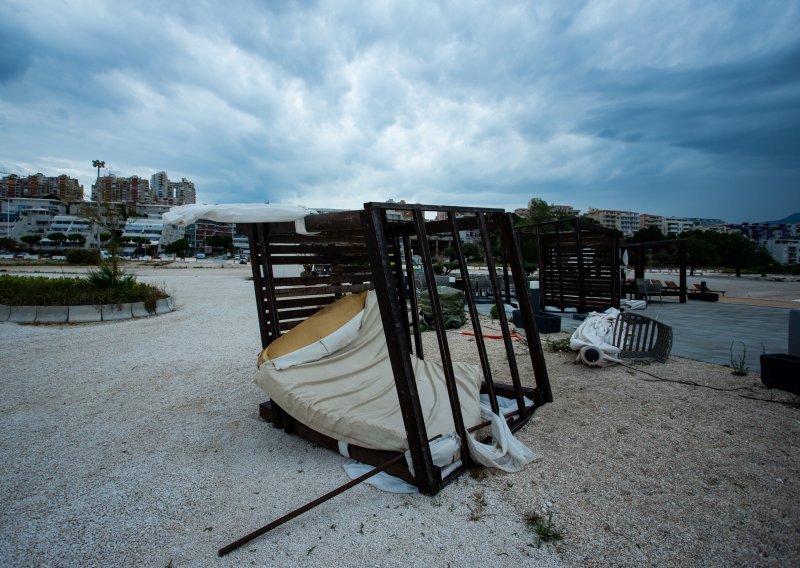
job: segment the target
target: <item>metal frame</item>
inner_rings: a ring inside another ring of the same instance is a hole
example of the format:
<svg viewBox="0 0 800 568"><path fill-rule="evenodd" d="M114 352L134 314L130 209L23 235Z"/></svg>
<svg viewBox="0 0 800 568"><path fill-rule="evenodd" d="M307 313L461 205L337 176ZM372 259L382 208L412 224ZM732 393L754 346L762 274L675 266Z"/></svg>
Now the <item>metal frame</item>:
<svg viewBox="0 0 800 568"><path fill-rule="evenodd" d="M239 225L250 237L252 266L263 348L323 306L342 295L375 288L394 378L416 477L412 478L401 462L392 472L416 484L423 493L434 494L471 465L466 441L467 431L462 419L448 340L443 323L429 242L440 236L451 237L464 283L470 280L459 232L467 229L480 230L506 351L511 385L495 383L499 370L490 364L473 294L468 285L464 291L484 380L482 391L488 393L492 408L497 412L497 395L517 400L517 411L507 418L512 431L521 427L539 405L552 401L549 379L528 293L517 298L525 318L525 328L535 387L523 387L503 303L503 292L507 300L511 294L508 276L503 290L496 271L512 276L516 290L527 290L522 258L511 215L501 210L388 203L366 203L363 210L307 216L305 228L315 236L296 235L293 225L283 223ZM443 480L440 469L432 464L411 358L423 354L412 250L421 256L424 278L431 295L439 351L456 431L462 439L462 465ZM260 415L288 432L298 434L335 449L337 443L293 419L275 404L263 403ZM276 277L276 266L291 264L331 264L331 273L322 276ZM393 453L351 447L348 452L356 459L375 465L383 464ZM502 257L498 267L491 253L491 231L498 231L502 245ZM437 213L437 221L426 220L426 213ZM524 406L525 396L535 402L533 408Z"/></svg>

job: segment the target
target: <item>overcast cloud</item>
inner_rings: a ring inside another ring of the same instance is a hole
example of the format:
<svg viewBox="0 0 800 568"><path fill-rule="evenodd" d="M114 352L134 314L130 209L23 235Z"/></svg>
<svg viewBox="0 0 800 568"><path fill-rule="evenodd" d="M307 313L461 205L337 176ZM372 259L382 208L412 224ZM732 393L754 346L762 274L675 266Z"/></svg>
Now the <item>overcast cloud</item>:
<svg viewBox="0 0 800 568"><path fill-rule="evenodd" d="M96 174L91 160L103 159L114 174L146 176L165 169L172 179L188 178L196 183L199 202L276 202L343 208L394 198L412 202L517 208L536 196L553 203L685 216L719 217L732 222L777 219L800 209L800 1L671 1L401 2L238 2L0 1L0 168L15 173L68 174L81 180L88 192Z"/></svg>

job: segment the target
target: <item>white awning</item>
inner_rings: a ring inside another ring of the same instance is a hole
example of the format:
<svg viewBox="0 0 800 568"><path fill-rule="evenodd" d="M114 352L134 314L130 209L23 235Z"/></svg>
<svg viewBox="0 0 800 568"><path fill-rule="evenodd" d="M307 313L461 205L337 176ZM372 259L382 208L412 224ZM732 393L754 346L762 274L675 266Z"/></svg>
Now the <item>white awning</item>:
<svg viewBox="0 0 800 568"><path fill-rule="evenodd" d="M300 233L305 233L304 223L296 223L309 214L316 214L316 211L302 206L252 203L253 204L224 204L212 205L192 204L174 207L162 215L162 219L166 223L182 226L190 225L199 219L208 219L213 221L229 223L295 222Z"/></svg>

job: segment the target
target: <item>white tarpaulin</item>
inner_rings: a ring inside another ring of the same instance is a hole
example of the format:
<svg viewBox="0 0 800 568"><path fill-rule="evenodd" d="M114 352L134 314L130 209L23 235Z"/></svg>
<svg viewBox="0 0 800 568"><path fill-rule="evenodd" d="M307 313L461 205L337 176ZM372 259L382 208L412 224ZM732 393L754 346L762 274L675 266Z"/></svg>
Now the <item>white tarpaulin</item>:
<svg viewBox="0 0 800 568"><path fill-rule="evenodd" d="M618 356L621 349L613 344L614 334L614 327L620 312L614 308L610 308L603 313L591 312L581 325L574 332L570 340L570 349L580 352L578 359L594 366L603 366L621 362Z"/></svg>
<svg viewBox="0 0 800 568"><path fill-rule="evenodd" d="M302 219L309 214L315 214L317 211L300 206L272 204L249 203L251 204L222 204L214 205L192 204L173 207L167 212L162 215L162 220L166 223L182 226L187 226L199 219L207 219L213 221L231 223L291 222L295 222L299 233L306 234L305 228Z"/></svg>

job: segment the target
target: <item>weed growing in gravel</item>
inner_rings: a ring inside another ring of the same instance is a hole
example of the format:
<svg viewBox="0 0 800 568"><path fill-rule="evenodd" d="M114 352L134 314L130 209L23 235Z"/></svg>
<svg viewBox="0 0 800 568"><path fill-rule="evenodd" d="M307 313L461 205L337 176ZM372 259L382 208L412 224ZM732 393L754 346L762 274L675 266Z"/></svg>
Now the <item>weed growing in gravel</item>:
<svg viewBox="0 0 800 568"><path fill-rule="evenodd" d="M483 489L474 492L472 496L474 507L467 505L470 511L469 520L476 522L482 518L487 502L486 502Z"/></svg>
<svg viewBox="0 0 800 568"><path fill-rule="evenodd" d="M535 532L538 541L536 545L541 546L542 542L549 542L558 541L563 538L561 532L555 529L552 522L552 513L549 513L546 519L538 513L534 512L530 512L525 517L526 523L529 529Z"/></svg>
<svg viewBox="0 0 800 568"><path fill-rule="evenodd" d="M552 352L571 352L570 343L570 338L561 338L563 339L551 340L547 340L547 344Z"/></svg>
<svg viewBox="0 0 800 568"><path fill-rule="evenodd" d="M740 355L734 356L734 346L736 342L732 341L730 348L730 354L731 366L733 369L732 374L738 376L747 376L749 373L749 368L746 364L746 346L743 342L739 342L742 346L742 351Z"/></svg>

